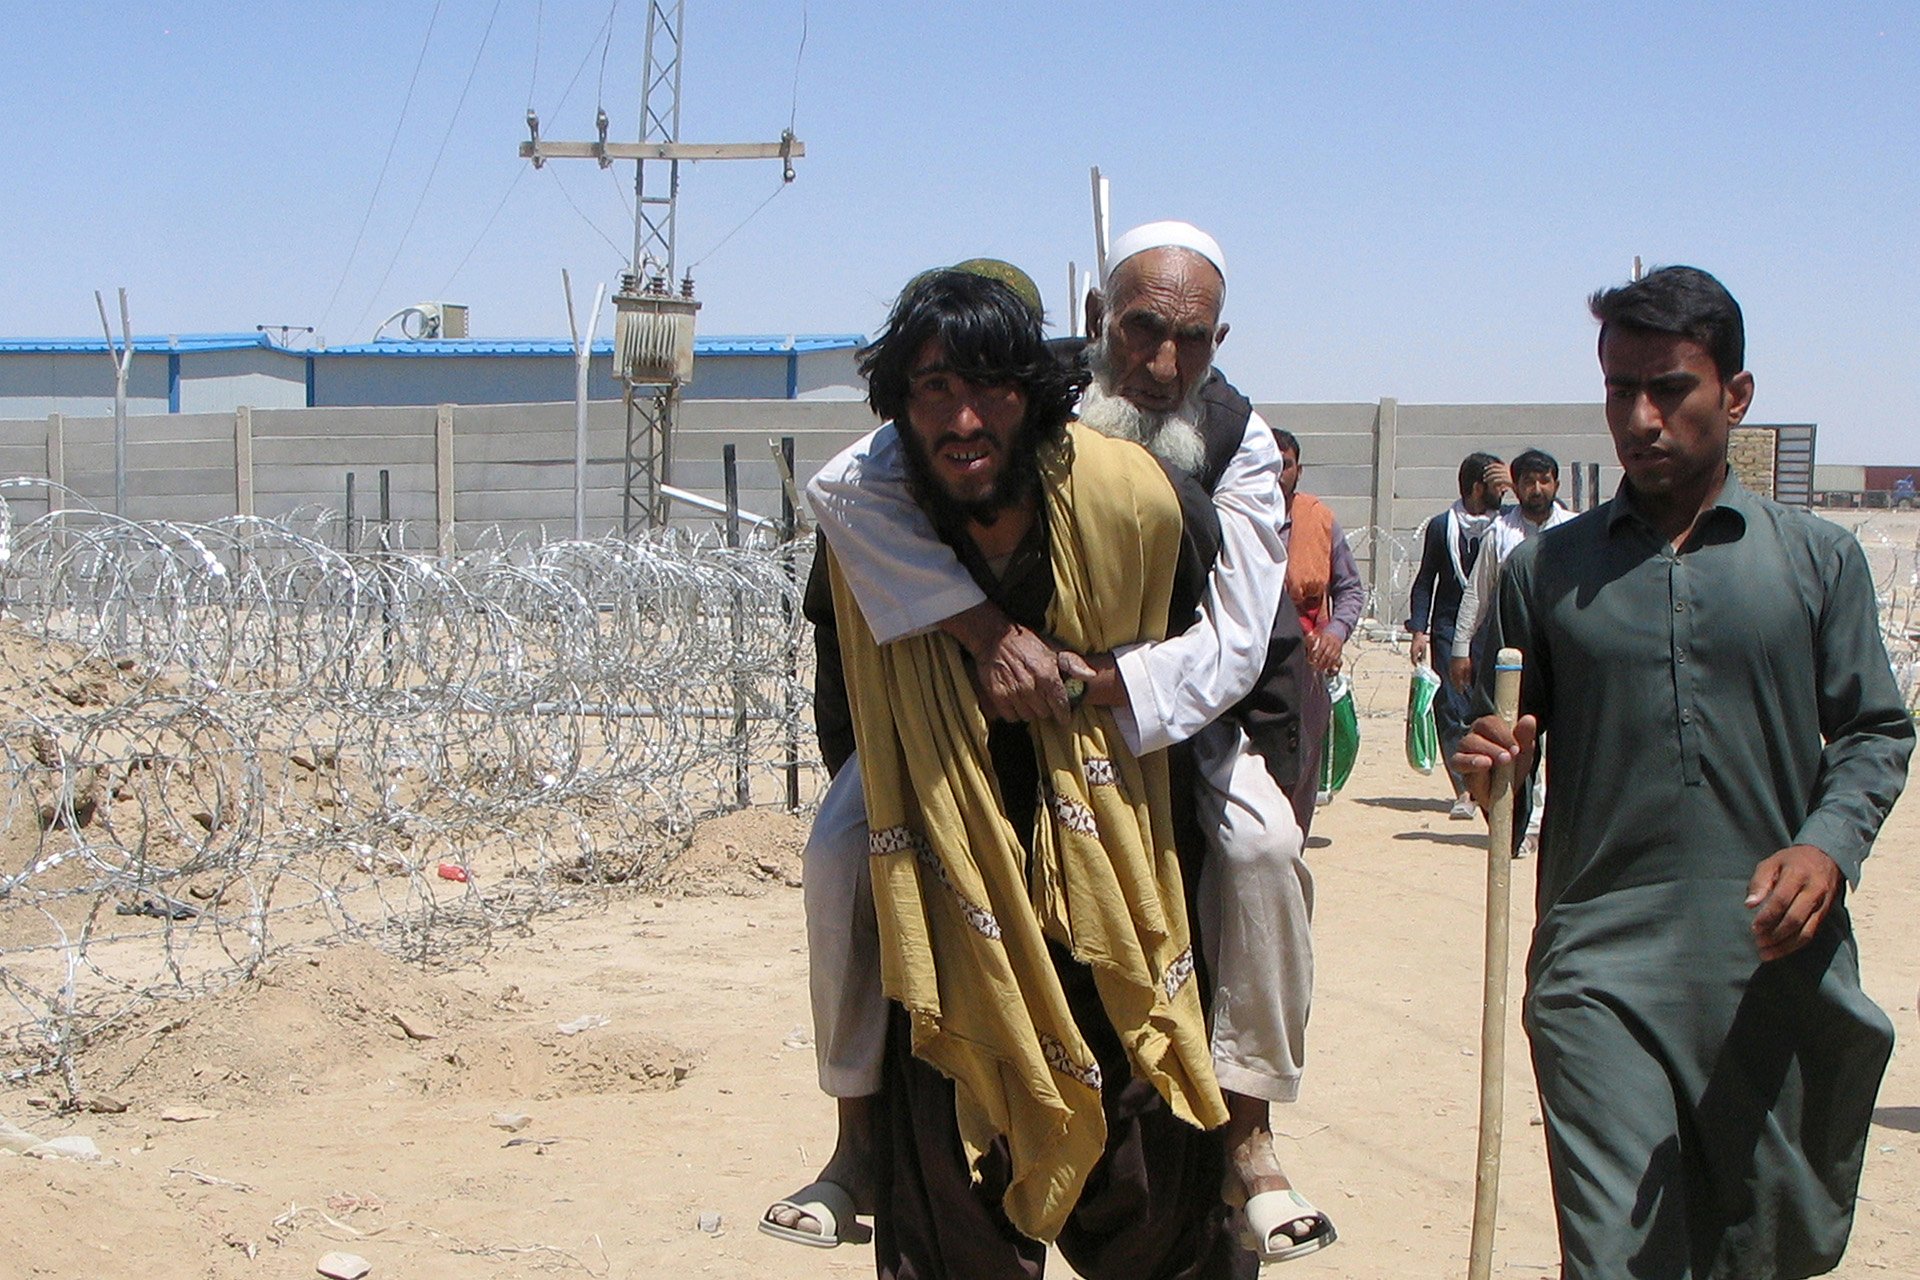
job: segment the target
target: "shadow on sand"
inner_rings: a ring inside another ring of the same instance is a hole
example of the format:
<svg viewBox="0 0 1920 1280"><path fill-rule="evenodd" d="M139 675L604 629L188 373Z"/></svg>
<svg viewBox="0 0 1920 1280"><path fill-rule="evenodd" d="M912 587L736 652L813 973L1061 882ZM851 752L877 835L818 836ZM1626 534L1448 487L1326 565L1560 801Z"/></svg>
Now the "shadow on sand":
<svg viewBox="0 0 1920 1280"><path fill-rule="evenodd" d="M1470 848L1485 849L1487 842L1485 832L1476 833L1465 831L1452 832L1420 831L1408 831L1395 834L1392 838L1397 841L1414 841Z"/></svg>
<svg viewBox="0 0 1920 1280"><path fill-rule="evenodd" d="M1356 797L1354 803L1408 813L1445 813L1449 811L1452 801L1447 799L1403 797Z"/></svg>

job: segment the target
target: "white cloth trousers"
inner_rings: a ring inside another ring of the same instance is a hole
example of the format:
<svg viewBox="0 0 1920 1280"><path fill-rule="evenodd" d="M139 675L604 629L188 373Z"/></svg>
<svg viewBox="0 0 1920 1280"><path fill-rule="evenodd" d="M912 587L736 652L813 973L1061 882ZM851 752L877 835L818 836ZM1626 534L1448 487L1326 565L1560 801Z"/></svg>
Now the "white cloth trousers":
<svg viewBox="0 0 1920 1280"><path fill-rule="evenodd" d="M1263 760L1237 725L1218 721L1193 738L1198 768L1198 818L1207 841L1196 904L1201 950L1213 979L1212 1052L1221 1088L1276 1103L1296 1100L1304 1062L1305 1034L1313 991L1314 970L1310 928L1313 900L1313 879L1302 855L1304 842L1289 798L1272 779Z"/></svg>
<svg viewBox="0 0 1920 1280"><path fill-rule="evenodd" d="M1291 1102L1298 1094L1313 979L1310 927L1313 887L1291 805L1237 725L1216 723L1195 736L1201 778L1196 799L1207 845L1197 899L1200 946L1214 980L1212 1050L1222 1088L1271 1101ZM823 798L803 855L803 879L818 1078L823 1091L834 1097L860 1097L879 1091L887 1020L868 863L868 835L857 755L840 771Z"/></svg>
<svg viewBox="0 0 1920 1280"><path fill-rule="evenodd" d="M819 1083L822 1091L833 1097L863 1097L880 1089L888 1013L881 977L878 934L868 861L869 834L857 751L835 776L821 800L802 856L803 904L807 930L810 992Z"/></svg>

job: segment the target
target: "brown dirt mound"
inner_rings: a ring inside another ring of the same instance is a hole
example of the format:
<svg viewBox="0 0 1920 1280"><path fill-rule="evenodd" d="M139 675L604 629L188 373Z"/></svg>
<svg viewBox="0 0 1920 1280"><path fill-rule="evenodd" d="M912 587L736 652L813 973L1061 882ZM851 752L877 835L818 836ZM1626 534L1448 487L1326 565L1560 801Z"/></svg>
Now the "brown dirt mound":
<svg viewBox="0 0 1920 1280"><path fill-rule="evenodd" d="M438 1042L483 1015L486 1003L444 975L423 971L362 944L347 944L275 961L251 981L183 1004L159 1006L87 1056L85 1079L131 1105L186 1102L210 1105L248 1096L279 1097L403 1069Z"/></svg>
<svg viewBox="0 0 1920 1280"><path fill-rule="evenodd" d="M39 637L12 620L0 620L0 710L9 716L26 715L49 716L112 705L148 683L149 674L130 661L125 668L71 644Z"/></svg>
<svg viewBox="0 0 1920 1280"><path fill-rule="evenodd" d="M481 1094L537 1099L671 1090L693 1069L695 1054L648 1034L617 1026L591 1026L568 1035L524 1006L513 988L494 1001L461 986L453 975L425 971L356 943L278 961L253 981L188 1003L160 1007L87 1055L83 1094L105 1094L137 1113L159 1114L172 1105L238 1111L260 1101L354 1089L376 1082L420 1095Z"/></svg>
<svg viewBox="0 0 1920 1280"><path fill-rule="evenodd" d="M537 1101L563 1097L641 1093L672 1089L694 1069L695 1054L646 1033L606 1025L564 1037L550 1023L470 1035L448 1043L434 1059L407 1073L407 1081L422 1092L434 1095L457 1093L521 1097Z"/></svg>
<svg viewBox="0 0 1920 1280"><path fill-rule="evenodd" d="M772 887L799 887L802 853L809 827L808 818L775 810L746 809L705 821L696 828L691 844L666 868L660 888L666 892L687 896L759 896Z"/></svg>

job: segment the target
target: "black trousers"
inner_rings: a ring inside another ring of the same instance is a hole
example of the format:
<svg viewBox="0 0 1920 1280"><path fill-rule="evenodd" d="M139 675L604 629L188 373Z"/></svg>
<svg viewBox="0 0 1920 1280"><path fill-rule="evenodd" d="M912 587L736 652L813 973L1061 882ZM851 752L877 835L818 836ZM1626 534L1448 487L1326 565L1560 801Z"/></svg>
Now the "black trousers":
<svg viewBox="0 0 1920 1280"><path fill-rule="evenodd" d="M1258 1258L1241 1249L1229 1229L1229 1212L1220 1200L1226 1158L1220 1136L1179 1121L1151 1085L1136 1078L1100 1004L1090 970L1056 947L1054 955L1072 1009L1104 1073L1108 1143L1057 1243L1063 1256L1085 1280L1254 1280ZM876 1274L886 1280L1038 1280L1044 1272L1046 1247L1015 1230L1000 1206L1011 1171L1003 1140L983 1158L980 1182L974 1183L958 1130L952 1081L911 1053L908 1016L897 1004L892 1008L884 1083L876 1104Z"/></svg>

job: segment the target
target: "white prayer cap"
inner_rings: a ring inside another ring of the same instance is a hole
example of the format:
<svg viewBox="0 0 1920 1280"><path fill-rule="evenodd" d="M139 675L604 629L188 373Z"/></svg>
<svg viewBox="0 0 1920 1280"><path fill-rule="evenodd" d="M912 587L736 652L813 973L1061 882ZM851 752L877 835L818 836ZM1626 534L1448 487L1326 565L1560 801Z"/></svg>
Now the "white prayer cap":
<svg viewBox="0 0 1920 1280"><path fill-rule="evenodd" d="M1218 270L1224 283L1227 274L1223 253L1216 239L1189 223L1172 219L1147 223L1127 231L1113 241L1108 254L1107 277L1122 263L1133 256L1152 249L1172 247L1186 249L1204 258Z"/></svg>

